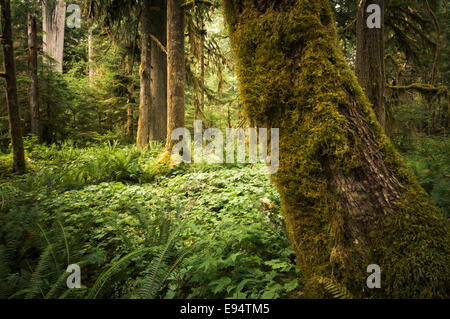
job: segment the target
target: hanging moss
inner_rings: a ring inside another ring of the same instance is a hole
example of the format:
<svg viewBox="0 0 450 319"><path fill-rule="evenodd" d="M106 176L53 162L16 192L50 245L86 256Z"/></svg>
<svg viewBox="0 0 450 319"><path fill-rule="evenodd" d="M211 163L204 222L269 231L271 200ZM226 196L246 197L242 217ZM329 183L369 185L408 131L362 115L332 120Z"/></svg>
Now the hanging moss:
<svg viewBox="0 0 450 319"><path fill-rule="evenodd" d="M344 57L338 42L331 10L327 0L276 1L272 2L227 0L224 5L232 42L237 61L237 73L240 84L240 92L246 115L260 127L280 127L280 168L272 178L280 194L289 235L297 255L298 266L306 277L310 279L307 291L309 297L329 296L316 278L326 278L347 290L356 297L447 297L450 275L448 270L450 239L448 223L420 186L380 127L369 102ZM378 203L371 205L370 199L379 194L365 194L368 202L357 216L346 205L349 194L336 187L337 173L344 180L354 178L369 190L372 185L364 185L364 174L371 175L365 170L372 158L382 163L394 186L391 196L383 206ZM369 290L366 286L366 267L372 263L381 265L382 274L382 289ZM375 149L366 152L368 144Z"/></svg>

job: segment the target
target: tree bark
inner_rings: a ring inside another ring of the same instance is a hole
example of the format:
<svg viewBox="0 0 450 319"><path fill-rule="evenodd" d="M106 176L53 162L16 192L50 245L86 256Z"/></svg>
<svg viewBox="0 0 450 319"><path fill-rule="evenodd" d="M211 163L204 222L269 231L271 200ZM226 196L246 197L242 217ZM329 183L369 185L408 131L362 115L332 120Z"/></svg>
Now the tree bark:
<svg viewBox="0 0 450 319"><path fill-rule="evenodd" d="M140 74L140 96L139 115L137 137L137 145L140 147L145 147L149 141L150 122L151 96L151 45L152 47L151 38L151 5L150 1L143 1L143 4L141 20L141 36L142 40Z"/></svg>
<svg viewBox="0 0 450 319"><path fill-rule="evenodd" d="M65 2L61 0L52 1L48 0L43 0L42 3L43 27L43 51L55 61L49 61L49 64L54 66L57 71L62 72L63 68L64 33L65 28L66 6Z"/></svg>
<svg viewBox="0 0 450 319"><path fill-rule="evenodd" d="M152 68L151 69L151 87L152 105L150 115L150 126L149 139L152 141L157 141L164 142L167 135L167 55L154 40L152 40L151 53ZM167 7L166 0L153 0L152 6L160 10L152 10L152 35L164 46L166 46L167 35L166 20L167 15L166 10Z"/></svg>
<svg viewBox="0 0 450 319"><path fill-rule="evenodd" d="M357 28L356 74L359 83L364 90L375 111L378 121L384 129L386 125L386 112L384 102L385 73L384 52L384 41L383 37L384 31L384 0L374 0L368 1L366 0L358 1ZM369 28L367 25L367 19L371 13L366 10L369 4L376 4L380 6L381 10L381 28Z"/></svg>
<svg viewBox="0 0 450 319"><path fill-rule="evenodd" d="M206 31L205 29L203 13L200 12L200 15L199 20L200 18L199 28L201 33L200 38L200 81L201 85L200 98L200 109L202 113L204 110L204 105L205 95L204 91L205 83L205 59L204 46Z"/></svg>
<svg viewBox="0 0 450 319"><path fill-rule="evenodd" d="M13 152L13 170L21 174L25 172L26 168L24 156L24 152L21 121L19 113L19 107L17 95L16 70L15 66L13 42L12 38L11 17L10 0L0 0L1 14L1 25L4 60L4 64L6 83L7 103L7 107L12 148Z"/></svg>
<svg viewBox="0 0 450 319"><path fill-rule="evenodd" d="M194 119L197 120L199 119L202 120L205 126L209 127L208 121L204 113L205 87L205 58L204 47L206 31L205 29L203 13L200 9L196 10L197 20L197 26L200 32L198 42L197 44L197 39L193 41L191 45L198 45L198 48L194 49L199 53L196 53L196 60L198 64L198 79L195 78L196 73L197 75L197 70L193 71L194 75L194 88L195 93L194 104ZM197 35L193 34L189 35L195 38Z"/></svg>
<svg viewBox="0 0 450 319"><path fill-rule="evenodd" d="M305 292L308 297L327 297L333 294L328 283L346 296L363 297L426 297L448 297L450 284L450 234L448 222L432 203L428 195L420 186L384 133L377 120L369 102L345 59L339 44L329 0L280 0L274 1L224 0L225 10L236 60L240 94L246 115L260 127L280 128L280 159L278 172L270 177L279 191L289 237L296 253L298 265L307 282ZM371 263L381 266L381 289L369 289L365 282L368 277L367 268Z"/></svg>
<svg viewBox="0 0 450 319"><path fill-rule="evenodd" d="M38 137L40 141L41 137L39 123L39 106L38 95L39 97L38 88L38 55L36 23L36 18L35 14L28 13L28 33L27 31L28 38L28 70L30 78L28 93L29 104L30 110L31 133Z"/></svg>
<svg viewBox="0 0 450 319"><path fill-rule="evenodd" d="M133 105L135 104L135 100L133 96L134 88L133 74L134 62L134 53L128 54L127 58L126 69L126 75L130 78L130 82L127 87L128 96L127 105L127 134L130 141L133 141L134 137L134 128Z"/></svg>
<svg viewBox="0 0 450 319"><path fill-rule="evenodd" d="M171 136L174 129L184 127L185 113L185 94L184 90L185 76L184 38L184 14L181 1L173 0L167 0L167 46L168 80L167 85L168 93L168 114L167 129L166 150L170 152L176 141L172 141Z"/></svg>

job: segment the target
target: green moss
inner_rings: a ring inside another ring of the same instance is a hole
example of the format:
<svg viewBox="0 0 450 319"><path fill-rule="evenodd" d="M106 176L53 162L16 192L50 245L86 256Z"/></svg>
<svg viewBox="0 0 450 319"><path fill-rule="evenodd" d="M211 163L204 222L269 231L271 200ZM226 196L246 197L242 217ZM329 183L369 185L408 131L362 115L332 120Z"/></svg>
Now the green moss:
<svg viewBox="0 0 450 319"><path fill-rule="evenodd" d="M299 0L283 10L255 9L253 1L236 1L225 2L233 48L238 61L237 70L245 113L260 127L280 127L280 169L272 178L280 194L289 235L297 254L298 264L306 278L329 278L343 286L356 296L395 297L448 297L449 271L444 265L449 265L449 230L447 221L442 218L381 129L369 102L342 54L328 1L324 0L307 1ZM338 196L330 191L324 162L331 163L337 171L350 172L360 166L361 140L349 141L349 123L339 109L348 107L347 94L356 100L359 115L371 130L387 166L393 171L405 190L394 216L366 221L366 231L372 241L372 246L346 240L344 217L345 213ZM366 268L371 263L380 264L384 276L383 289L372 291L364 290L367 275ZM314 297L327 295L312 279L308 295ZM393 237L396 244L390 244Z"/></svg>

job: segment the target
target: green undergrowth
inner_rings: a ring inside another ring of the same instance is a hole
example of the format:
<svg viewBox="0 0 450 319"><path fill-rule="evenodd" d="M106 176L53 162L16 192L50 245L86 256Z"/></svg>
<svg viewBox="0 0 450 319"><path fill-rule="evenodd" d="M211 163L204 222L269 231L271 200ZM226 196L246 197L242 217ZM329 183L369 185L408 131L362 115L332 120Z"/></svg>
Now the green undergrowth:
<svg viewBox="0 0 450 319"><path fill-rule="evenodd" d="M158 174L153 174L162 148L157 145L145 150L110 143L79 149L68 143L61 146L40 146L30 141L26 142L28 173L22 176L11 174L7 168L11 155L2 154L0 188L0 297L25 298L121 298L297 298L303 295L304 282L295 265L293 252L287 238L278 194L270 182L261 165L195 165L185 164L166 169L157 168ZM406 140L393 139L409 166L437 204L448 215L448 139L417 138ZM66 268L71 263L81 264L82 289L68 290L65 286Z"/></svg>
<svg viewBox="0 0 450 319"><path fill-rule="evenodd" d="M28 174L16 177L4 169L0 183L0 293L2 298L124 298L296 298L302 295L303 282L296 268L293 253L286 235L278 195L260 166L244 165L181 165L156 175L149 174L161 150L158 146L142 151L130 146L107 144L80 149L67 144L62 147L31 145L27 146ZM72 263L81 264L81 289L67 290L65 269Z"/></svg>
<svg viewBox="0 0 450 319"><path fill-rule="evenodd" d="M394 137L393 140L398 148L401 152L410 170L414 172L423 188L430 194L436 205L440 208L447 218L450 217L450 139L447 137L440 137L412 137L408 138Z"/></svg>

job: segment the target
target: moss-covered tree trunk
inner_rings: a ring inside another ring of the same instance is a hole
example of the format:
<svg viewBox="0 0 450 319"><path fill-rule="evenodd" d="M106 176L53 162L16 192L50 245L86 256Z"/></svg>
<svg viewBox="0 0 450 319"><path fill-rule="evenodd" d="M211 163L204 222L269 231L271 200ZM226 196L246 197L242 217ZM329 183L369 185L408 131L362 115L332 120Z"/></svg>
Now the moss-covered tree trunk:
<svg viewBox="0 0 450 319"><path fill-rule="evenodd" d="M151 55L152 66L151 71L151 85L152 105L150 113L150 140L164 142L167 134L167 57L161 46L165 47L167 35L166 34L166 0L153 0L152 6L155 8L152 12L151 25L152 23L152 33L155 38L152 42Z"/></svg>
<svg viewBox="0 0 450 319"><path fill-rule="evenodd" d="M233 48L237 61L237 69L241 95L247 116L260 127L280 128L280 168L272 178L280 194L288 232L297 256L298 266L307 280L306 294L310 297L328 296L325 283L332 282L335 288L345 290L355 297L449 297L450 236L448 223L407 168L379 125L369 102L344 57L338 41L329 0L283 0L269 1L247 0L224 0ZM367 267L374 263L381 267L381 289L369 289L366 284Z"/></svg>
<svg viewBox="0 0 450 319"><path fill-rule="evenodd" d="M150 1L143 1L141 20L141 63L139 71L140 75L140 95L139 116L137 134L137 145L144 148L149 142L151 98L151 18L151 5Z"/></svg>
<svg viewBox="0 0 450 319"><path fill-rule="evenodd" d="M386 119L386 112L384 102L384 84L385 80L384 75L384 41L383 37L384 29L384 0L358 1L357 28L357 49L355 69L359 84L361 85L373 107L378 120L381 126L385 129ZM373 13L367 12L367 7L372 4L377 4L380 8L380 28L370 28L367 24L368 19Z"/></svg>
<svg viewBox="0 0 450 319"><path fill-rule="evenodd" d="M168 75L167 93L168 97L167 104L168 110L166 150L171 151L173 146L176 142L171 140L171 135L174 129L184 127L185 109L185 95L184 91L185 75L184 40L184 12L182 6L182 2L177 0L167 0L167 71Z"/></svg>
<svg viewBox="0 0 450 319"><path fill-rule="evenodd" d="M21 121L19 111L19 107L17 95L17 89L16 72L12 36L11 17L10 0L0 0L1 24L1 41L3 48L4 60L4 64L6 84L7 108L8 113L9 125L13 155L13 171L20 173L24 173L26 168L24 156L24 152Z"/></svg>

